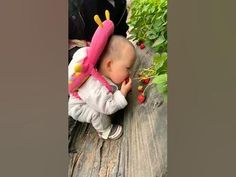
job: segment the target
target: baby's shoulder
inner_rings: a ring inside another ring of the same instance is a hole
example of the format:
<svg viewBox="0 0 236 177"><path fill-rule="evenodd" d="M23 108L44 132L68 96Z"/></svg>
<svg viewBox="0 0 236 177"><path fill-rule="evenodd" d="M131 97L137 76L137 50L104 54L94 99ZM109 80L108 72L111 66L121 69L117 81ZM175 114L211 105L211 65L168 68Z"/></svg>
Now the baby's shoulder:
<svg viewBox="0 0 236 177"><path fill-rule="evenodd" d="M92 90L97 89L101 89L103 86L101 82L100 82L92 76L90 76L86 81L80 88L81 89L88 89Z"/></svg>

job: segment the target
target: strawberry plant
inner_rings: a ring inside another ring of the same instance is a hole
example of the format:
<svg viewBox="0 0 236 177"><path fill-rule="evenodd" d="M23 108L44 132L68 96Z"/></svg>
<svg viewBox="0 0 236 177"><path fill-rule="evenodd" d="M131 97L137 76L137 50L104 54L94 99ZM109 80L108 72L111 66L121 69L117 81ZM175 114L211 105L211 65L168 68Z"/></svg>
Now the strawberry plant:
<svg viewBox="0 0 236 177"><path fill-rule="evenodd" d="M146 88L150 85L155 84L157 89L159 93L163 94L165 100L167 100L167 0L133 0L131 4L131 16L128 22L130 28L129 30L130 34L129 39L134 40L141 50L146 46L152 49L155 54L152 58L152 64L149 68L145 68L140 71L138 75L138 80L142 83L146 85L143 94L144 94Z"/></svg>
<svg viewBox="0 0 236 177"><path fill-rule="evenodd" d="M138 72L138 81L148 85L146 88L151 85L154 84L155 84L158 91L163 94L165 101L167 98L167 53L161 53L163 54L156 53L153 57L153 61L152 65L148 68L140 69L142 70ZM152 79L152 81L149 85L150 79ZM145 93L145 90L144 91Z"/></svg>
<svg viewBox="0 0 236 177"><path fill-rule="evenodd" d="M163 52L167 52L167 0L133 0L131 4L131 16L128 22L130 29L129 27L130 36L129 38L133 40L142 41L156 52L162 53Z"/></svg>

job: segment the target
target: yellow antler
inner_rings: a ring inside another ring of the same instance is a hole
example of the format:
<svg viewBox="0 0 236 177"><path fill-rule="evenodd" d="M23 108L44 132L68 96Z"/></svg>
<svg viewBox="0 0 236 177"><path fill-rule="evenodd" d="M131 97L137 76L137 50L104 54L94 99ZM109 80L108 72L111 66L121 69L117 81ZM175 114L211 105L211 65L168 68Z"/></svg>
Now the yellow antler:
<svg viewBox="0 0 236 177"><path fill-rule="evenodd" d="M108 10L105 10L105 12L106 20L110 20L110 14Z"/></svg>
<svg viewBox="0 0 236 177"><path fill-rule="evenodd" d="M97 23L99 27L103 28L103 25L101 20L98 15L95 15L94 18L95 22Z"/></svg>

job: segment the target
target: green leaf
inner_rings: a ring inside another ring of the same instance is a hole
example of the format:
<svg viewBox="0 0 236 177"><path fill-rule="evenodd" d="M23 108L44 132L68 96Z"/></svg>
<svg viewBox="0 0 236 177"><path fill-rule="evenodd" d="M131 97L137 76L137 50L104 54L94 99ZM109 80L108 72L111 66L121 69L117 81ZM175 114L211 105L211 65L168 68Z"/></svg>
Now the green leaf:
<svg viewBox="0 0 236 177"><path fill-rule="evenodd" d="M157 55L156 54L153 58L153 62L156 64L159 63L162 63L166 61L167 59L167 54L166 53L162 54L164 53Z"/></svg>
<svg viewBox="0 0 236 177"><path fill-rule="evenodd" d="M161 19L155 19L154 26L155 29L159 29L160 27L160 25L161 27L163 23Z"/></svg>
<svg viewBox="0 0 236 177"><path fill-rule="evenodd" d="M147 37L151 40L153 40L157 38L158 37L157 34L156 35L154 31L150 31L148 32L147 33Z"/></svg>
<svg viewBox="0 0 236 177"><path fill-rule="evenodd" d="M163 36L159 36L157 40L156 40L152 46L153 47L157 46L161 44L165 41L165 38Z"/></svg>
<svg viewBox="0 0 236 177"><path fill-rule="evenodd" d="M160 53L156 52L154 56L154 58L159 58L161 56Z"/></svg>
<svg viewBox="0 0 236 177"><path fill-rule="evenodd" d="M161 57L163 57L167 58L167 54L168 53L164 52L161 54Z"/></svg>
<svg viewBox="0 0 236 177"><path fill-rule="evenodd" d="M160 75L155 76L154 80L153 78L153 83L157 84L158 85L167 83L167 74L164 74Z"/></svg>
<svg viewBox="0 0 236 177"><path fill-rule="evenodd" d="M160 84L162 85L157 85L157 90L161 93L167 93L167 84Z"/></svg>

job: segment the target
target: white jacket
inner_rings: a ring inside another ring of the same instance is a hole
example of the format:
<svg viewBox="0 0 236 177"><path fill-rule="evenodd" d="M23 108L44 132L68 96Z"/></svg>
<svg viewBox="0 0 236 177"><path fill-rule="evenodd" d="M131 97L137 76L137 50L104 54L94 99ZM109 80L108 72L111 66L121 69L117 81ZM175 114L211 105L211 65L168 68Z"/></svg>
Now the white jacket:
<svg viewBox="0 0 236 177"><path fill-rule="evenodd" d="M82 105L86 105L85 104L88 106L89 110L93 110L100 113L108 115L112 114L119 110L124 108L127 104L127 102L125 98L120 91L119 91L117 86L113 83L109 79L105 78L112 87L113 93L109 92L107 88L99 81L94 78L94 77L90 76L90 77L79 89L78 93L81 98L81 99L76 98L72 95L70 95L68 106L69 115L78 120L78 118L75 118L74 115L77 115L76 112L81 112ZM88 110L84 111L88 116ZM85 115L83 114L83 116L87 116Z"/></svg>

